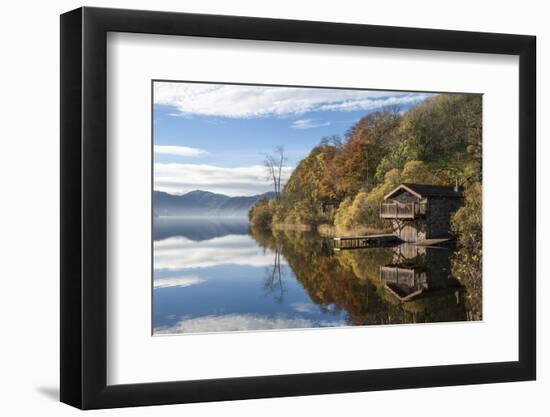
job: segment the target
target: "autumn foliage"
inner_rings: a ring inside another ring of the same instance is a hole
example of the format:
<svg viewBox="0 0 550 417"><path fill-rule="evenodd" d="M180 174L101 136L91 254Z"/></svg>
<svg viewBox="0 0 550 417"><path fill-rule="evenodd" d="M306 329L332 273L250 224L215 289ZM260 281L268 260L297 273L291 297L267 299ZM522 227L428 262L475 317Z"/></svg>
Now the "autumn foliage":
<svg viewBox="0 0 550 417"><path fill-rule="evenodd" d="M481 182L481 95L439 94L431 97L404 113L397 108L388 108L365 116L352 126L343 138L334 136L322 139L298 165L280 193L272 202L261 202L251 209L250 218L253 225L268 227L272 224L307 224L314 228L322 224L330 225L336 230L351 230L362 227L382 229L387 226L379 218L379 205L385 195L401 182L412 182L430 184L453 185L457 182L466 189Z"/></svg>

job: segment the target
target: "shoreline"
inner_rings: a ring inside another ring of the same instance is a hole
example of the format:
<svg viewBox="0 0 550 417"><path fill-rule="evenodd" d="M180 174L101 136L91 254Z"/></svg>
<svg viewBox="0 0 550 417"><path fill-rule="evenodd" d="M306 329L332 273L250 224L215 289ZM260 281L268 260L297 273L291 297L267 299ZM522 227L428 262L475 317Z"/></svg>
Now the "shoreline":
<svg viewBox="0 0 550 417"><path fill-rule="evenodd" d="M321 236L326 237L334 237L357 236L375 235L382 234L388 234L392 233L391 229L383 229L364 226L355 227L350 229L339 229L332 225L328 224L322 224L317 227L317 231Z"/></svg>
<svg viewBox="0 0 550 417"><path fill-rule="evenodd" d="M295 231L308 232L312 231L312 227L310 225L304 224L300 224L280 223L275 223L271 225L271 229L273 230L290 231Z"/></svg>
<svg viewBox="0 0 550 417"><path fill-rule="evenodd" d="M315 227L305 224L275 223L271 225L271 230L311 232L314 231L323 237L336 237L364 235L383 234L391 233L391 229L381 229L369 227L357 227L349 229L339 229L332 225L328 224L321 224Z"/></svg>

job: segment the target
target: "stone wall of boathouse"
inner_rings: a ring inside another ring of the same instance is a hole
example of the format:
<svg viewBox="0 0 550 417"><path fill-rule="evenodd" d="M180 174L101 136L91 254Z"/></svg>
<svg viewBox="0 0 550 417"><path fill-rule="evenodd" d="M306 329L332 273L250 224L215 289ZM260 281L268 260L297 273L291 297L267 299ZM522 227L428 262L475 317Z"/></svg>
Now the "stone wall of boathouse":
<svg viewBox="0 0 550 417"><path fill-rule="evenodd" d="M451 228L451 217L462 204L461 199L455 198L433 197L429 199L426 217L426 239L431 239L448 238L452 237Z"/></svg>
<svg viewBox="0 0 550 417"><path fill-rule="evenodd" d="M402 240L406 242L420 242L429 239L440 239L452 237L451 228L451 219L453 214L462 204L462 199L438 197L433 197L428 200L426 217L412 220L396 219L391 220L392 231ZM403 203L408 203L414 201L418 202L419 200L407 193L402 193L393 200Z"/></svg>

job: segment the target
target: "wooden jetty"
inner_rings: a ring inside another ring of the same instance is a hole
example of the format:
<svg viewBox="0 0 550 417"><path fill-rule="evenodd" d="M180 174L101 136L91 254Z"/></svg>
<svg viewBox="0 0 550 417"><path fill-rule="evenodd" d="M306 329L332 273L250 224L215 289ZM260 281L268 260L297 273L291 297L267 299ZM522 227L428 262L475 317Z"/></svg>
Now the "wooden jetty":
<svg viewBox="0 0 550 417"><path fill-rule="evenodd" d="M366 248L375 246L394 245L400 243L401 239L395 235L391 234L380 234L376 235L352 236L333 237L334 250L353 249Z"/></svg>

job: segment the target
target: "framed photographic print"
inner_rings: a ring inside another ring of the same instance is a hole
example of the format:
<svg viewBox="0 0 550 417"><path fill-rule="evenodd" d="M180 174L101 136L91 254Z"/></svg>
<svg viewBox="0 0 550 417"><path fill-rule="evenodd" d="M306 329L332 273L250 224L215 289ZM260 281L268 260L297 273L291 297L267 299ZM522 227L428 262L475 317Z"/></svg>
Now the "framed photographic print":
<svg viewBox="0 0 550 417"><path fill-rule="evenodd" d="M525 36L242 17L91 8L82 8L61 15L61 401L84 409L532 380L536 374L535 259L535 37Z"/></svg>

